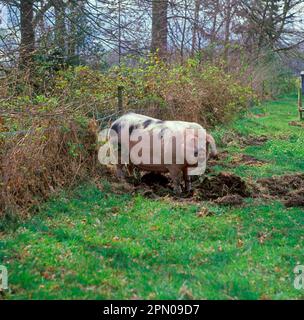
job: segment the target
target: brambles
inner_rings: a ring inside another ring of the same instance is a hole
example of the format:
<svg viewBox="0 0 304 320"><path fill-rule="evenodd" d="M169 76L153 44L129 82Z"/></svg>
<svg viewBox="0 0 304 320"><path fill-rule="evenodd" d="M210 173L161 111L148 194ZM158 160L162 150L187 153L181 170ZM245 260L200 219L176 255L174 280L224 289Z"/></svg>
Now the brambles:
<svg viewBox="0 0 304 320"><path fill-rule="evenodd" d="M246 108L249 100L253 95L252 91L240 82L236 77L226 73L223 68L210 65L201 66L196 60L190 59L184 65L174 64L170 65L160 61L155 56L151 56L147 59L141 59L135 67L124 64L120 67L114 67L105 73L96 72L87 67L70 68L59 72L56 79L54 91L57 96L64 95L64 101L74 106L82 106L85 111L102 113L117 109L117 86L123 86L124 110L136 110L148 115L165 119L197 121L205 125L228 122L236 113Z"/></svg>
<svg viewBox="0 0 304 320"><path fill-rule="evenodd" d="M1 165L0 170L0 183L1 187L0 200L0 215L6 212L14 212L18 210L19 214L26 213L28 209L34 205L38 205L40 202L59 189L74 185L79 179L83 179L93 174L96 167L96 154L95 150L96 140L96 135L86 127L80 125L74 121L62 119L64 120L46 120L33 123L32 129L26 134L22 134L11 137L5 139L1 150L0 157Z"/></svg>

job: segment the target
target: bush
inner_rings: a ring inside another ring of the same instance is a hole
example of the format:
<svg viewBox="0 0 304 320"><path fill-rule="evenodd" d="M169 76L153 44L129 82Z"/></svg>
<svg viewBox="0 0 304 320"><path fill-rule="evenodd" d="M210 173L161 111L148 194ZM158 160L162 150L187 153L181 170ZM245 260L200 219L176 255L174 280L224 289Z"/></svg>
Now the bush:
<svg viewBox="0 0 304 320"><path fill-rule="evenodd" d="M124 86L124 106L126 110L133 109L154 116L166 119L197 121L205 125L227 122L237 113L246 107L253 94L249 87L242 85L234 76L227 74L223 68L210 65L201 66L198 60L190 59L183 65L169 65L160 61L152 55L149 59L141 59L135 67L125 64L120 67L114 67L104 74L92 70L86 67L79 67L59 72L56 82L55 92L57 96L63 95L66 102L75 106L82 106L83 110L90 112L103 114L117 109L117 86Z"/></svg>
<svg viewBox="0 0 304 320"><path fill-rule="evenodd" d="M7 136L0 133L0 140L1 146L0 159L1 163L0 172L0 184L1 188L0 197L0 216L8 212L28 212L25 210L35 205L55 191L64 187L71 186L85 177L92 176L95 171L96 165L96 132L88 127L71 120L42 120L32 123L32 130L27 133L14 136Z"/></svg>

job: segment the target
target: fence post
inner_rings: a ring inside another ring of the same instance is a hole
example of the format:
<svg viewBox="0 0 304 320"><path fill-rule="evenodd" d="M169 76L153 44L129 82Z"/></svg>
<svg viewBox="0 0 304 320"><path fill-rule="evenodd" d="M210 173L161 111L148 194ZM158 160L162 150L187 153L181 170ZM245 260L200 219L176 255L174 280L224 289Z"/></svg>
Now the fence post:
<svg viewBox="0 0 304 320"><path fill-rule="evenodd" d="M117 90L118 97L117 95L118 99L118 111L122 111L123 109L123 88L125 87L121 86L118 86L118 92Z"/></svg>
<svg viewBox="0 0 304 320"><path fill-rule="evenodd" d="M302 88L300 87L298 87L298 109L300 117L300 120L303 120L303 113L304 109L303 111L302 96Z"/></svg>
<svg viewBox="0 0 304 320"><path fill-rule="evenodd" d="M5 290L9 289L8 288L8 271L6 267L2 265L0 265L0 291Z"/></svg>
<svg viewBox="0 0 304 320"><path fill-rule="evenodd" d="M262 83L262 99L264 100L266 94L265 93L265 80L263 80Z"/></svg>
<svg viewBox="0 0 304 320"><path fill-rule="evenodd" d="M302 96L304 93L304 71L302 71L301 74L301 82Z"/></svg>

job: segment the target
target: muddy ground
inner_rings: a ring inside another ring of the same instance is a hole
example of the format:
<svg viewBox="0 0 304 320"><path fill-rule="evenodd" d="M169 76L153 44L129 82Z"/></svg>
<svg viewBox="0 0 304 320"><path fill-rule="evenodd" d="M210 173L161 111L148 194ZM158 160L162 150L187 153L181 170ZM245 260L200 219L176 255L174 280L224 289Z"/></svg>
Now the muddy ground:
<svg viewBox="0 0 304 320"><path fill-rule="evenodd" d="M304 206L304 174L287 175L278 177L260 179L255 182L248 182L236 175L225 172L221 172L217 174L210 174L202 178L196 178L193 184L193 192L183 194L182 198L190 198L196 201L210 201L222 205L242 205L246 198L255 198L276 199L282 201L286 207L293 207ZM142 194L151 198L157 198L167 196L174 196L170 180L167 176L151 173L143 175L141 183L134 186L134 191Z"/></svg>
<svg viewBox="0 0 304 320"><path fill-rule="evenodd" d="M184 192L181 197L197 202L202 201L211 201L220 205L230 205L237 206L242 205L246 198L260 198L278 200L282 201L286 207L304 207L304 174L287 175L269 178L260 179L254 182L245 180L234 174L226 172L215 173L212 168L217 165L220 165L227 169L236 167L240 165L253 166L264 166L267 162L245 154L235 154L228 161L229 153L225 151L220 153L217 158L209 161L206 175L202 177L192 177L193 181L193 191L189 193ZM138 174L137 177L131 177L127 179L125 184L110 182L114 187L115 191L139 193L147 197L156 199L164 197L175 197L169 176L165 175L152 173L147 173L142 175ZM252 145L261 145L267 142L267 136L251 136L247 137L233 136L231 141L222 141L227 144L236 139L238 144L243 146Z"/></svg>
<svg viewBox="0 0 304 320"><path fill-rule="evenodd" d="M268 137L264 135L258 136L248 135L250 136L245 137L238 134L234 132L230 132L230 134L229 135L225 135L222 139L222 144L227 146L232 145L238 145L242 147L248 146L250 145L254 146L258 146L262 145L268 141Z"/></svg>

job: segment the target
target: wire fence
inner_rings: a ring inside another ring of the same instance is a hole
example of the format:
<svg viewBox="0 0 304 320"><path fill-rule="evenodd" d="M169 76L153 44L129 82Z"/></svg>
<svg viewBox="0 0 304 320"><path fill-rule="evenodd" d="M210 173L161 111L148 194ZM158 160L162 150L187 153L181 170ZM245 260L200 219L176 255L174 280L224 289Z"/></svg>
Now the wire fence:
<svg viewBox="0 0 304 320"><path fill-rule="evenodd" d="M117 92L117 108L115 112L112 112L115 110L112 109L105 113L101 113L94 109L94 114L93 118L97 121L99 129L100 130L104 129L109 127L111 122L115 121L118 117L125 113L129 112L142 113L144 110L144 108L136 108L138 109L128 107L124 109L123 100L123 87L119 86ZM57 129L64 128L64 126L55 126L51 127L43 128L30 128L26 130L8 131L0 131L0 138L7 138L16 136L21 135L27 135L36 133L38 130L42 133L53 129ZM50 117L54 117L63 116L63 113L45 114L40 114L34 113L36 114L26 114L27 116ZM22 114L22 112L14 111L0 113L2 115L11 117L12 115L15 116Z"/></svg>

